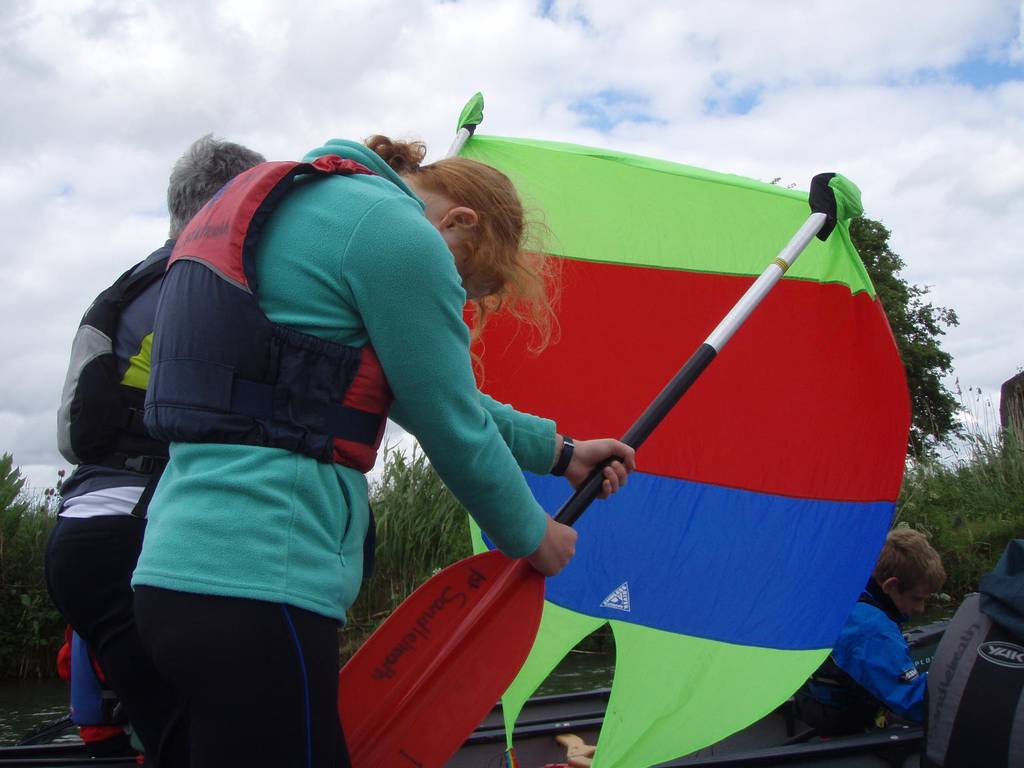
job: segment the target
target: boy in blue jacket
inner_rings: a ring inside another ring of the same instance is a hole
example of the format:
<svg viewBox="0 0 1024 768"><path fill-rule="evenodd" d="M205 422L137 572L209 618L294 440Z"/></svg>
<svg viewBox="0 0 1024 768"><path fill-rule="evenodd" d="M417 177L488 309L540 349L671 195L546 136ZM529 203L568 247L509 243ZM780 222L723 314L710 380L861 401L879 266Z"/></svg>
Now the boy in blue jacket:
<svg viewBox="0 0 1024 768"><path fill-rule="evenodd" d="M888 720L888 712L904 720L917 723L923 720L926 673L918 673L900 626L912 615L924 613L926 600L943 586L946 576L939 556L922 533L909 528L890 530L871 578L847 620L830 656L797 693L796 700L799 716L825 737L860 732Z"/></svg>

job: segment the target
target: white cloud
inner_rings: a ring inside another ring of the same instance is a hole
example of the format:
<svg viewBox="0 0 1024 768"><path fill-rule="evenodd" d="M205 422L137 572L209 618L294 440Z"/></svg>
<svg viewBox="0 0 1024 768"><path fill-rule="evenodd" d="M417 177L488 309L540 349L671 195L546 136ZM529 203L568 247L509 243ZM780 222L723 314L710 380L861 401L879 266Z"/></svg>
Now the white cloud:
<svg viewBox="0 0 1024 768"><path fill-rule="evenodd" d="M1024 62L1024 2L1021 3L1018 9L1017 28L1017 34L1015 40L1012 41L1009 47L1009 57L1011 61L1018 63Z"/></svg>
<svg viewBox="0 0 1024 768"><path fill-rule="evenodd" d="M991 393L1024 362L1019 224L1024 218L1024 82L1018 79L980 89L957 80L955 66L972 60L1022 61L1021 4L1004 0L943 4L873 0L857 3L678 2L651 0L639 6L604 0L555 1L544 18L537 3L508 0L315 3L311 0L123 3L78 1L59 3L9 2L0 19L0 213L5 244L0 259L0 316L6 330L0 343L0 451L13 450L19 463L58 466L52 424L71 338L84 307L121 271L161 244L167 228L163 191L170 166L191 140L208 131L249 145L273 158L294 157L331 136L362 137L374 132L426 138L434 158L446 149L461 105L477 89L488 97L483 132L599 145L802 186L819 170L840 170L862 186L868 214L887 223L910 282L931 285L934 303L955 308L962 321L945 339L961 381Z"/></svg>

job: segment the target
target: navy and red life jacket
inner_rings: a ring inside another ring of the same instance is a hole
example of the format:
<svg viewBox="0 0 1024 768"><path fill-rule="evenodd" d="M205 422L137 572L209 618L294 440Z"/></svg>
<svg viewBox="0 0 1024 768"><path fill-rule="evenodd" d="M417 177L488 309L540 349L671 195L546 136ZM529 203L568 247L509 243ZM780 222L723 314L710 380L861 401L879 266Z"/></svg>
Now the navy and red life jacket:
<svg viewBox="0 0 1024 768"><path fill-rule="evenodd" d="M69 625L66 629L64 643L58 652L57 665L59 677L70 683L70 719L76 724L88 755L92 757L101 757L133 753L128 735L125 730L124 712L116 695L107 685L101 669L88 650L85 642Z"/></svg>
<svg viewBox="0 0 1024 768"><path fill-rule="evenodd" d="M81 726L115 726L123 724L122 715L117 711L118 697L109 687L84 640L75 631L70 638L70 678L71 700L70 705L72 721Z"/></svg>
<svg viewBox="0 0 1024 768"><path fill-rule="evenodd" d="M298 176L312 174L325 178L331 175L374 174L356 162L329 155L310 163L266 162L238 175L211 199L183 230L169 261L156 318L150 381L145 404L145 424L152 435L169 442L215 442L284 448L329 463L339 463L366 472L374 465L392 398L384 373L371 347L348 347L272 322L258 306L254 256L264 223Z"/></svg>

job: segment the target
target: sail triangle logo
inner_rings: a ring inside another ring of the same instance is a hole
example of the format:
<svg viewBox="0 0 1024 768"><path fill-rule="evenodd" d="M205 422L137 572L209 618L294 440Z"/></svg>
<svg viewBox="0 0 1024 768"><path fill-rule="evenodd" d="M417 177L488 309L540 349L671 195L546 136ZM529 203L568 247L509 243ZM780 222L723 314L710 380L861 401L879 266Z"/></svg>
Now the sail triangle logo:
<svg viewBox="0 0 1024 768"><path fill-rule="evenodd" d="M628 581L623 583L619 586L604 599L600 605L602 607L630 612L630 597Z"/></svg>

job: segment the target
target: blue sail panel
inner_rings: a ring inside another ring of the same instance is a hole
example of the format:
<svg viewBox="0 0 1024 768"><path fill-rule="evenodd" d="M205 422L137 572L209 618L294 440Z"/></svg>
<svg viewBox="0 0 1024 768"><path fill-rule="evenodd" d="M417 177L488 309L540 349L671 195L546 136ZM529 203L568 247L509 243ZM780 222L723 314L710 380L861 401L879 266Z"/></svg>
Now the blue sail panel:
<svg viewBox="0 0 1024 768"><path fill-rule="evenodd" d="M591 616L639 624L666 631L725 642L786 650L830 648L869 574L895 512L893 502L842 502L784 497L638 473L630 475L628 491L596 504L575 524L579 534L576 557L561 575L548 580L546 598L559 606ZM553 514L566 499L564 479L526 474L532 490L544 508Z"/></svg>

